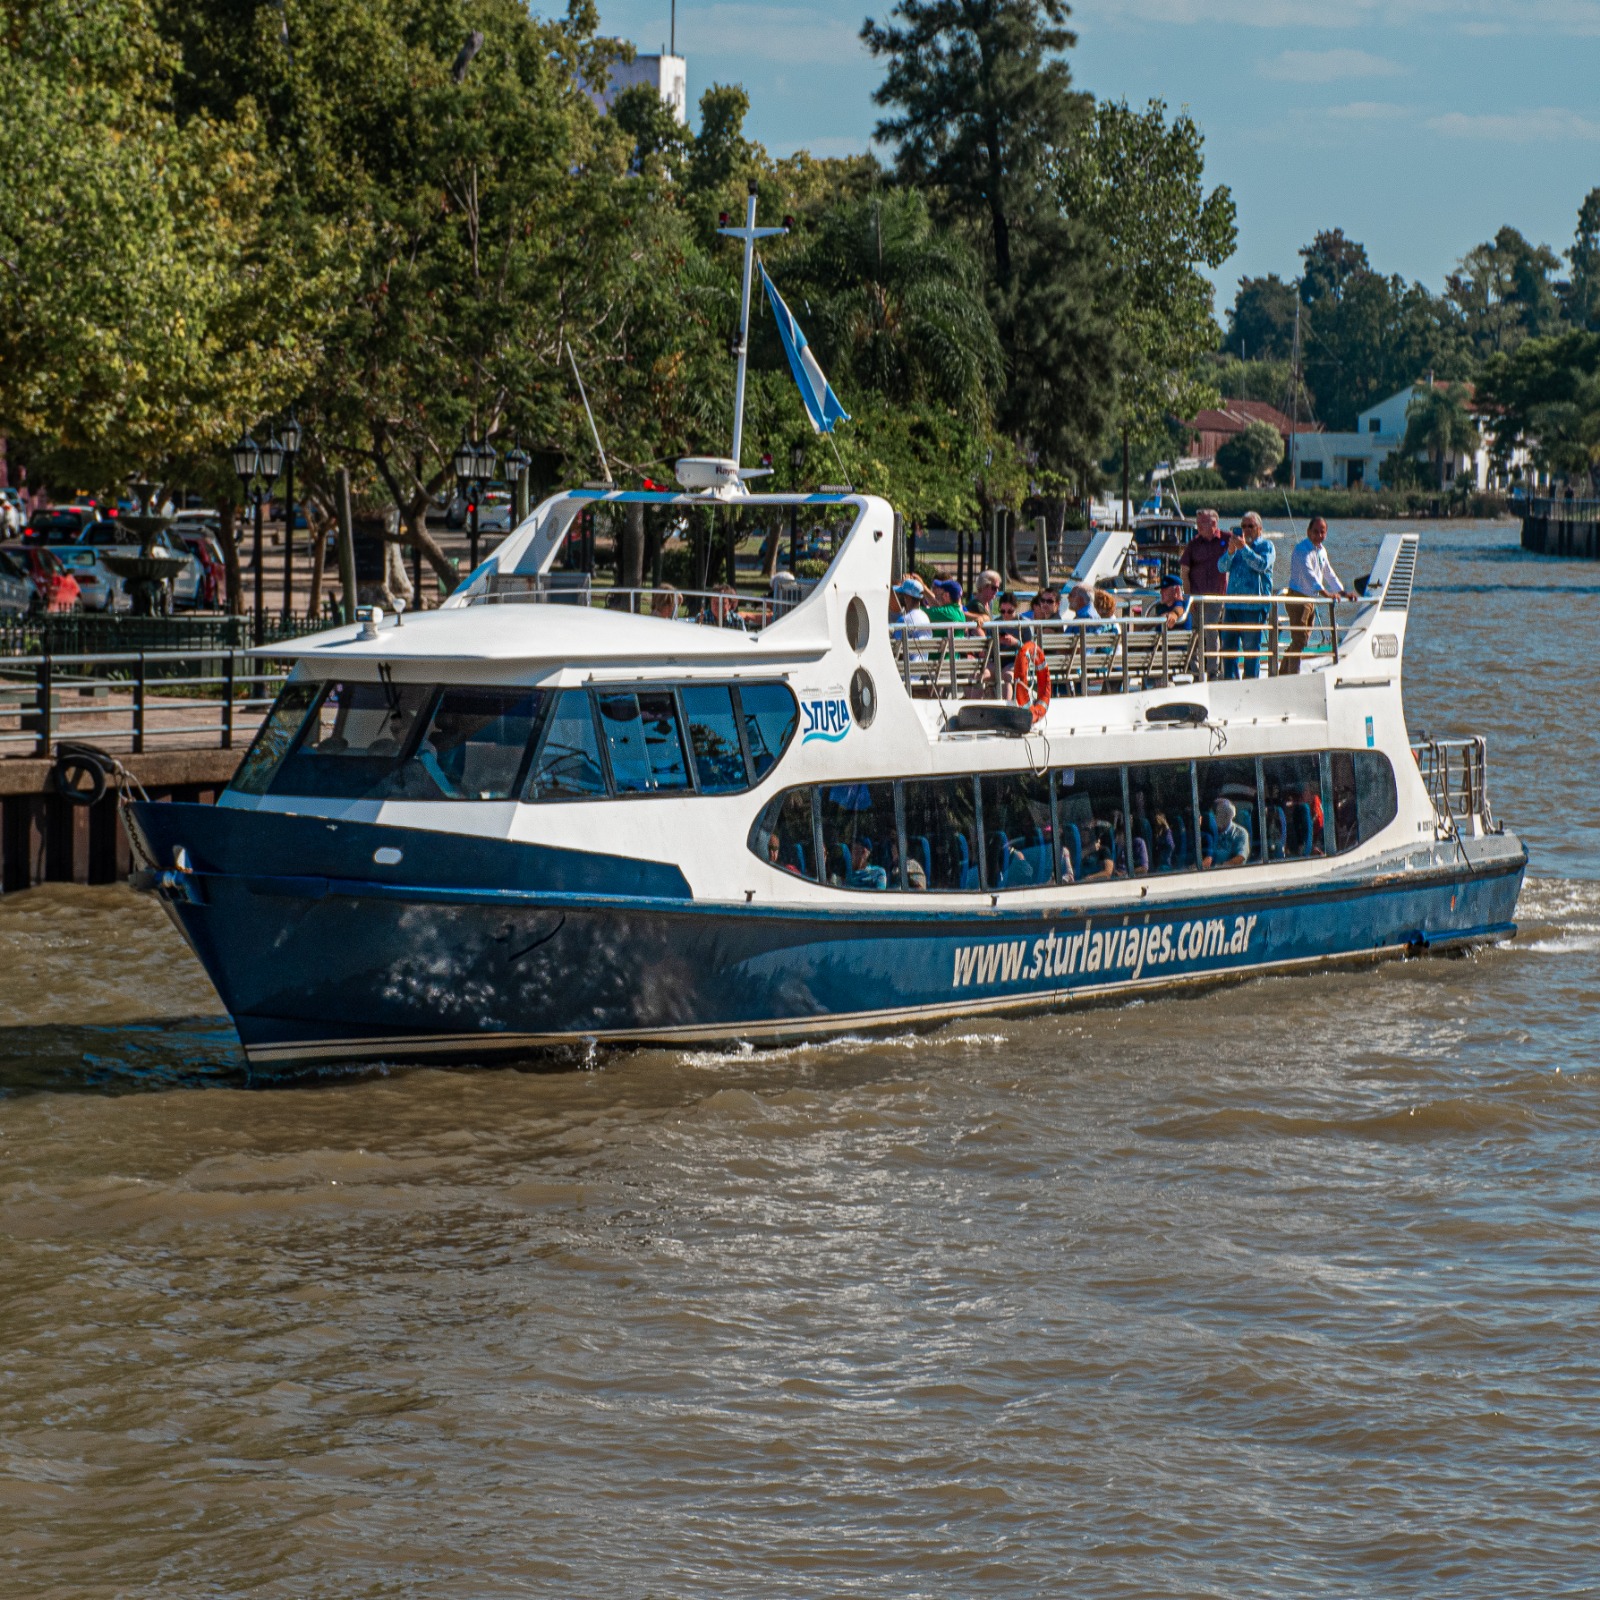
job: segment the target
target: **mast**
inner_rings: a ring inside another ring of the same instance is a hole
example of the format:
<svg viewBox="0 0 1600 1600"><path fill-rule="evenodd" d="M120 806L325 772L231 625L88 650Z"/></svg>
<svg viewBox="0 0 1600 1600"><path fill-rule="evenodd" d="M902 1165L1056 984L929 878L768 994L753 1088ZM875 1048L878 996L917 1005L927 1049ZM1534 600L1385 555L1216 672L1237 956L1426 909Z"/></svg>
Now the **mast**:
<svg viewBox="0 0 1600 1600"><path fill-rule="evenodd" d="M723 226L718 229L719 234L743 240L744 249L740 317L735 353L737 360L735 411L731 454L736 466L742 465L741 454L747 366L749 321L755 241L759 239L784 234L788 230L782 227L757 228L755 224L758 184L754 178L749 181L745 225L741 228Z"/></svg>

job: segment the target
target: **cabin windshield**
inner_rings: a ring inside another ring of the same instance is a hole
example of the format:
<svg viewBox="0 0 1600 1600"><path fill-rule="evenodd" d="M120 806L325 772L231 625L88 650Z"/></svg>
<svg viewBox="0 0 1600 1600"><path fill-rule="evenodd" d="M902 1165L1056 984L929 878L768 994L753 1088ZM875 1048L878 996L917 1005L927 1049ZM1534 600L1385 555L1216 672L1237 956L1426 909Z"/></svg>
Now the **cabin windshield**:
<svg viewBox="0 0 1600 1600"><path fill-rule="evenodd" d="M386 678L376 682L293 682L283 689L230 786L238 794L409 801L553 801L740 792L763 780L792 742L798 717L795 697L783 683L622 684L559 690L516 687L398 684Z"/></svg>

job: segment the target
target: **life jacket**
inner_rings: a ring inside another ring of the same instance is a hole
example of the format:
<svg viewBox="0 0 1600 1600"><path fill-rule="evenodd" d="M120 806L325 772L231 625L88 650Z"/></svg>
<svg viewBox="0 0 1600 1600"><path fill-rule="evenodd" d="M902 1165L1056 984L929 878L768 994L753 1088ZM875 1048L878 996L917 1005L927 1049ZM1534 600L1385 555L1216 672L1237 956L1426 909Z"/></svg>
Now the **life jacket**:
<svg viewBox="0 0 1600 1600"><path fill-rule="evenodd" d="M1032 719L1035 725L1043 719L1049 707L1052 691L1051 678L1044 651L1037 642L1028 639L1019 646L1013 670L1013 693L1017 705L1032 708Z"/></svg>

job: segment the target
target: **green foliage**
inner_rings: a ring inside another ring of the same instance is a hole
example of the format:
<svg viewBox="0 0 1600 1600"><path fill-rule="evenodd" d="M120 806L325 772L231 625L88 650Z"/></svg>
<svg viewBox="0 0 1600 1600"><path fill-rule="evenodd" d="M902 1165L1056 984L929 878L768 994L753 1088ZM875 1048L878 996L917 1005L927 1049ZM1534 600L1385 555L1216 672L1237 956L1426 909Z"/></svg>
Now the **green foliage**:
<svg viewBox="0 0 1600 1600"><path fill-rule="evenodd" d="M1446 295L1461 315L1467 337L1479 359L1510 351L1526 339L1547 337L1556 331L1562 315L1552 277L1559 267L1559 258L1546 246L1533 246L1514 228L1502 227L1493 240L1470 249L1447 280Z"/></svg>
<svg viewBox="0 0 1600 1600"><path fill-rule="evenodd" d="M309 270L293 260L266 210L275 177L254 105L243 104L229 123L203 116L179 122L169 112L177 56L159 38L146 0L39 0L0 11L7 36L0 62L0 251L7 291L0 299L0 431L25 437L37 466L71 480L98 484L214 448L245 416L282 401L304 379L342 284L328 240Z"/></svg>
<svg viewBox="0 0 1600 1600"><path fill-rule="evenodd" d="M1117 337L1108 312L1103 248L1081 221L1063 212L1050 179L1069 165L1076 142L1088 135L1093 103L1074 89L1062 52L1074 43L1062 0L991 0L979 7L954 0L899 0L892 25L865 22L861 38L888 65L876 101L896 112L878 124L877 138L896 151L896 171L902 183L928 191L941 217L971 230L981 243L991 275L989 302L1006 358L1007 381L997 409L1002 428L1045 466L1088 476L1116 399Z"/></svg>
<svg viewBox="0 0 1600 1600"><path fill-rule="evenodd" d="M1600 331L1600 186L1589 192L1580 208L1573 246L1567 254L1571 269L1571 277L1564 294L1564 308L1567 319L1575 328L1593 332Z"/></svg>
<svg viewBox="0 0 1600 1600"><path fill-rule="evenodd" d="M1242 432L1229 439L1217 449L1216 469L1230 488L1244 488L1256 483L1272 472L1284 455L1283 439L1276 429L1264 422L1252 421Z"/></svg>
<svg viewBox="0 0 1600 1600"><path fill-rule="evenodd" d="M1275 273L1258 278L1241 278L1233 306L1228 313L1227 351L1242 362L1289 361L1293 353L1297 294L1294 285L1283 281Z"/></svg>
<svg viewBox="0 0 1600 1600"><path fill-rule="evenodd" d="M1203 136L1191 117L1182 112L1168 125L1165 104L1154 100L1140 112L1122 103L1101 102L1092 127L1067 153L1057 177L1064 212L1085 223L1109 255L1109 296L1120 344L1119 425L1135 443L1163 450L1169 443L1168 419L1189 417L1216 400L1216 392L1195 375L1197 359L1217 344L1212 285L1199 268L1218 268L1232 253L1236 244L1235 205L1227 188L1204 189Z"/></svg>
<svg viewBox="0 0 1600 1600"><path fill-rule="evenodd" d="M1188 493L1194 491L1219 490L1228 487L1227 482L1220 473L1211 468L1199 468L1177 473L1172 477L1173 486L1181 493Z"/></svg>
<svg viewBox="0 0 1600 1600"><path fill-rule="evenodd" d="M806 328L837 388L875 391L893 403L938 404L979 425L987 418L989 397L1002 380L1003 355L985 304L981 268L975 253L959 237L935 229L922 194L904 189L832 207L821 215L802 252L790 258L786 272L785 299L800 297L816 309Z"/></svg>
<svg viewBox="0 0 1600 1600"><path fill-rule="evenodd" d="M1485 365L1478 383L1478 402L1494 417L1493 430L1497 453L1504 459L1519 442L1529 442L1538 465L1556 472L1589 476L1600 461L1600 334L1576 330L1553 338L1524 341L1512 354L1495 356Z"/></svg>

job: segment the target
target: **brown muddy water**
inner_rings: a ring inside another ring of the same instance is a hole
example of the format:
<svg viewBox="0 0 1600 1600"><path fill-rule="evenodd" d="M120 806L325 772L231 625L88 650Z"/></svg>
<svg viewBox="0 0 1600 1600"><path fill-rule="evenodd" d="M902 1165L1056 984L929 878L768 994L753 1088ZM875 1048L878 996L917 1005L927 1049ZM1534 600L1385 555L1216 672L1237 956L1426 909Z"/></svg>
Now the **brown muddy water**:
<svg viewBox="0 0 1600 1600"><path fill-rule="evenodd" d="M41 889L0 903L0 1596L173 1596L1526 1596L1600 1592L1600 996L1600 737L1590 693L1600 639L1600 566L1524 558L1506 525L1427 527L1407 668L1413 728L1490 735L1492 798L1534 853L1517 941L1479 956L1248 983L1191 998L784 1051L611 1055L582 1070L412 1070L253 1090L207 982L153 907L122 890ZM1353 525L1330 541L1346 577L1362 569L1378 530Z"/></svg>

